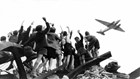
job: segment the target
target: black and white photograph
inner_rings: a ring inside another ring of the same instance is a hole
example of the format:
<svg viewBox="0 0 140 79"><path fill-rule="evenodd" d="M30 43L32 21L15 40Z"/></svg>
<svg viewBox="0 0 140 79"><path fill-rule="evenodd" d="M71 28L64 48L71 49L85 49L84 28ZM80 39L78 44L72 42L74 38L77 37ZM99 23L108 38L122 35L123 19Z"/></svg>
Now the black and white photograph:
<svg viewBox="0 0 140 79"><path fill-rule="evenodd" d="M140 32L140 10L140 0L1 0L0 3L0 79L140 79L140 62L139 64L140 56L139 51L140 40L139 36Z"/></svg>

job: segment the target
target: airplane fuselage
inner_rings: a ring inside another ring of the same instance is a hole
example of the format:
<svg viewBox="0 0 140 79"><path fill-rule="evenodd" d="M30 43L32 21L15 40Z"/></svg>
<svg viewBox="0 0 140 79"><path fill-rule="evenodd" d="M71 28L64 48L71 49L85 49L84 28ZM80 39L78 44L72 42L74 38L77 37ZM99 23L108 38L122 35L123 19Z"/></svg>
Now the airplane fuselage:
<svg viewBox="0 0 140 79"><path fill-rule="evenodd" d="M111 30L113 28L108 27L110 28L107 28L101 31L104 32Z"/></svg>
<svg viewBox="0 0 140 79"><path fill-rule="evenodd" d="M101 23L106 26L108 27L103 30L97 31L97 33L104 35L106 34L103 34L107 31L111 30L112 29L119 30L117 31L125 32L121 27L120 29L121 24L117 24L121 21L120 20L116 21L114 21L111 23L104 21L96 19L95 20Z"/></svg>
<svg viewBox="0 0 140 79"><path fill-rule="evenodd" d="M102 31L103 32L109 31L109 30L117 28L118 26L113 24L113 25L110 26Z"/></svg>
<svg viewBox="0 0 140 79"><path fill-rule="evenodd" d="M117 28L119 26L117 25L120 21L119 19L118 22L117 20L115 24L114 20L111 24L110 22L111 25L106 25L109 27L106 29L102 31L105 32L109 30Z"/></svg>

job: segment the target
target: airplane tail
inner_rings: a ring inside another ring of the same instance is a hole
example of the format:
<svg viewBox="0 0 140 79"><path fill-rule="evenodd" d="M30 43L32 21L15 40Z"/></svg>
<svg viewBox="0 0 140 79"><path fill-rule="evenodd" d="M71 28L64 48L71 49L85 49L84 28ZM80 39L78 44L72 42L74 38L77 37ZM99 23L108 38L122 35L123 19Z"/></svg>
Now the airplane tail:
<svg viewBox="0 0 140 79"><path fill-rule="evenodd" d="M98 31L96 32L102 35L105 35L105 33L101 31Z"/></svg>

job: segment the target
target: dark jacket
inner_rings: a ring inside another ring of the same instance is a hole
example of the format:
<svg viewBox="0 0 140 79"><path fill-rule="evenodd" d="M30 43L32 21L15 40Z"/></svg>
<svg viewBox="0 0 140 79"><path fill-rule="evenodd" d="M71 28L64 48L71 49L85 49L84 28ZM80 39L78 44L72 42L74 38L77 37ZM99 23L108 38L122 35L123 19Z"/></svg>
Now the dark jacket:
<svg viewBox="0 0 140 79"><path fill-rule="evenodd" d="M37 51L45 47L47 47L47 40L46 35L48 32L50 28L50 26L51 25L47 24L47 28L46 29L42 31L38 31L38 32L33 34L29 39L29 40L24 43L24 47L25 46L34 41L36 42L36 46L35 50Z"/></svg>
<svg viewBox="0 0 140 79"><path fill-rule="evenodd" d="M87 36L86 37L86 38L89 43L88 50L91 50L93 47L94 45L95 49L100 49L100 45L98 40L95 36L89 35Z"/></svg>

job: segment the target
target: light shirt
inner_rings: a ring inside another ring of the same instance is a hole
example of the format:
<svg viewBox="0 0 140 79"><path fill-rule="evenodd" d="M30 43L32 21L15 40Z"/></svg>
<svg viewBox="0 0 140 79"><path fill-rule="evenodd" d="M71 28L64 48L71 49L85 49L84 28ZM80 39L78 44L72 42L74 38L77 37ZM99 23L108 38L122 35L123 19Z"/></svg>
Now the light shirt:
<svg viewBox="0 0 140 79"><path fill-rule="evenodd" d="M15 43L5 41L1 41L0 44L0 51L8 47L13 46L17 46L17 44Z"/></svg>

